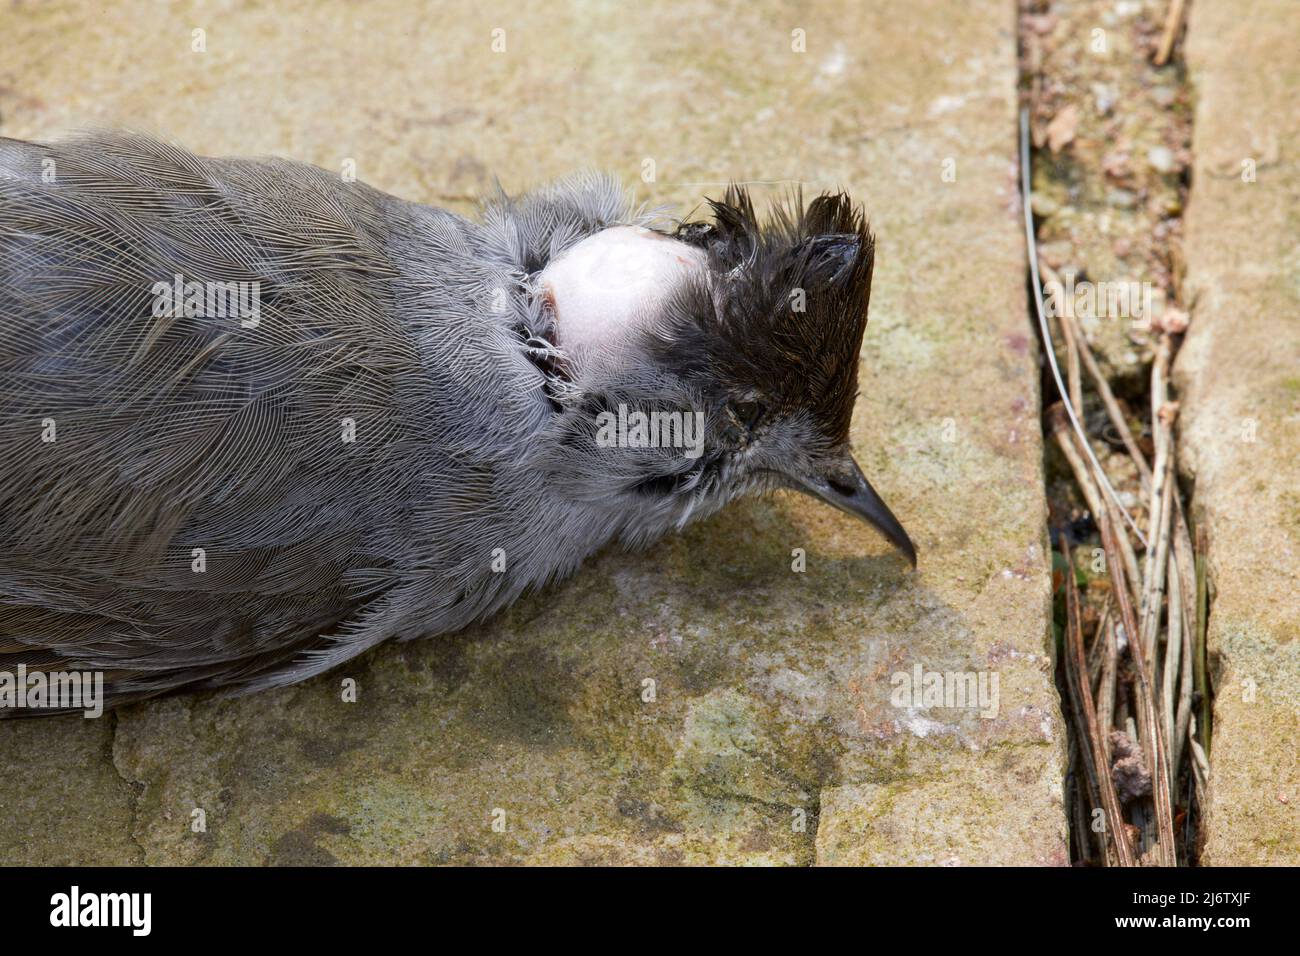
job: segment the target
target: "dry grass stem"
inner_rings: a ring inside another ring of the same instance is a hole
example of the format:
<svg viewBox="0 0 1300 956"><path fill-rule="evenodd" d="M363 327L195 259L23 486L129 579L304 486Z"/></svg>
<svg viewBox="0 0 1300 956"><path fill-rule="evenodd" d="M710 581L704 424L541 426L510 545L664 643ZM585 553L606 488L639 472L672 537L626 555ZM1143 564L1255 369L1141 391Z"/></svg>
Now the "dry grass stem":
<svg viewBox="0 0 1300 956"><path fill-rule="evenodd" d="M1082 634L1081 613L1071 554L1066 537L1062 533L1061 542L1067 564L1066 581L1067 618L1065 666L1072 709L1078 728L1078 740L1087 742L1087 746L1080 745L1080 750L1088 775L1089 788L1095 805L1101 804L1107 818L1107 830L1111 835L1117 857L1121 866L1134 866L1132 852L1125 834L1123 815L1105 751L1088 681Z"/></svg>

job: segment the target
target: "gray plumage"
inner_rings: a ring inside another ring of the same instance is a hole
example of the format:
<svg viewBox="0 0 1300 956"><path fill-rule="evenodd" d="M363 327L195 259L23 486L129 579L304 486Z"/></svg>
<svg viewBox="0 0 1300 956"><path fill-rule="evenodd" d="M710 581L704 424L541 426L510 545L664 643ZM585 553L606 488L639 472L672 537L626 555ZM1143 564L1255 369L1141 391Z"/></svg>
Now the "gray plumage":
<svg viewBox="0 0 1300 956"><path fill-rule="evenodd" d="M870 282L872 244L858 211L841 195L783 211L764 229L741 191L714 205L714 222L677 224L667 231L703 252L710 268L668 298L630 349L575 356L559 341L536 275L577 241L614 225L664 225L632 209L612 179L580 176L518 199L491 199L477 221L398 199L307 165L277 160L207 159L145 137L100 133L49 146L0 139L0 668L104 670L111 705L188 686L247 690L294 682L324 671L382 642L455 631L574 569L610 540L639 547L745 493L798 486L875 522L913 559L910 542L879 499L851 504L853 475L821 477L847 460L847 432ZM623 402L639 408L703 410L707 452L694 460L671 448L600 448L594 416ZM157 315L156 285L177 276L197 283L257 283L261 310L254 328L226 318ZM808 286L808 311L789 313L790 290Z"/></svg>

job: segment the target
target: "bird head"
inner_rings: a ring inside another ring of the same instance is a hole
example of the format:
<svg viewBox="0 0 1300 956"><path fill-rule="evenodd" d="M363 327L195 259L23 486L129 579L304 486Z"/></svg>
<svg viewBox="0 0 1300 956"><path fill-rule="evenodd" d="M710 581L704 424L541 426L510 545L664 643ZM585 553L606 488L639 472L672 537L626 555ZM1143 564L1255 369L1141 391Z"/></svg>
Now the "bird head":
<svg viewBox="0 0 1300 956"><path fill-rule="evenodd" d="M624 537L650 539L666 525L681 525L748 494L781 488L798 490L872 524L915 566L915 548L903 527L872 487L851 454L848 432L858 388L859 353L867 319L875 247L861 210L844 194L821 195L805 206L797 194L760 222L746 190L732 186L707 220L680 222L671 233L623 227L598 233L562 255L541 275L541 288L554 315L556 344L570 356L574 383L559 419L553 462L579 496L605 503L626 517Z"/></svg>

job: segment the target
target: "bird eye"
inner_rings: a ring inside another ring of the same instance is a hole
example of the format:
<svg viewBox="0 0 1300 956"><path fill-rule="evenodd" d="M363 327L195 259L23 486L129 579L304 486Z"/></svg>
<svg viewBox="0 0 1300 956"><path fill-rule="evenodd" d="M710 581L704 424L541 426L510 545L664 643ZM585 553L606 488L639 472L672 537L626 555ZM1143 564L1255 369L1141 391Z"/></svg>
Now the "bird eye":
<svg viewBox="0 0 1300 956"><path fill-rule="evenodd" d="M730 408L731 416L737 425L741 425L748 430L752 430L763 416L764 409L761 403L754 401L734 402Z"/></svg>

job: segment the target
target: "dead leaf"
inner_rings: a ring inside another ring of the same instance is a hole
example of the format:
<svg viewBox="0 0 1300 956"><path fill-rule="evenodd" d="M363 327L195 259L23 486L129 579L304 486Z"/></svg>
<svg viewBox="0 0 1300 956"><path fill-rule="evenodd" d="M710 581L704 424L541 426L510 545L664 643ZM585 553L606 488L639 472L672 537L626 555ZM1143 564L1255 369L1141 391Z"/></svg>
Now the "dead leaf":
<svg viewBox="0 0 1300 956"><path fill-rule="evenodd" d="M1187 330L1189 323L1189 314L1185 311L1171 306L1166 308L1164 314L1153 325L1158 326L1160 330L1173 334L1180 334Z"/></svg>
<svg viewBox="0 0 1300 956"><path fill-rule="evenodd" d="M1056 153L1074 140L1079 120L1079 110L1076 105L1070 104L1063 109L1052 119L1047 128L1047 137L1048 145L1052 152Z"/></svg>

